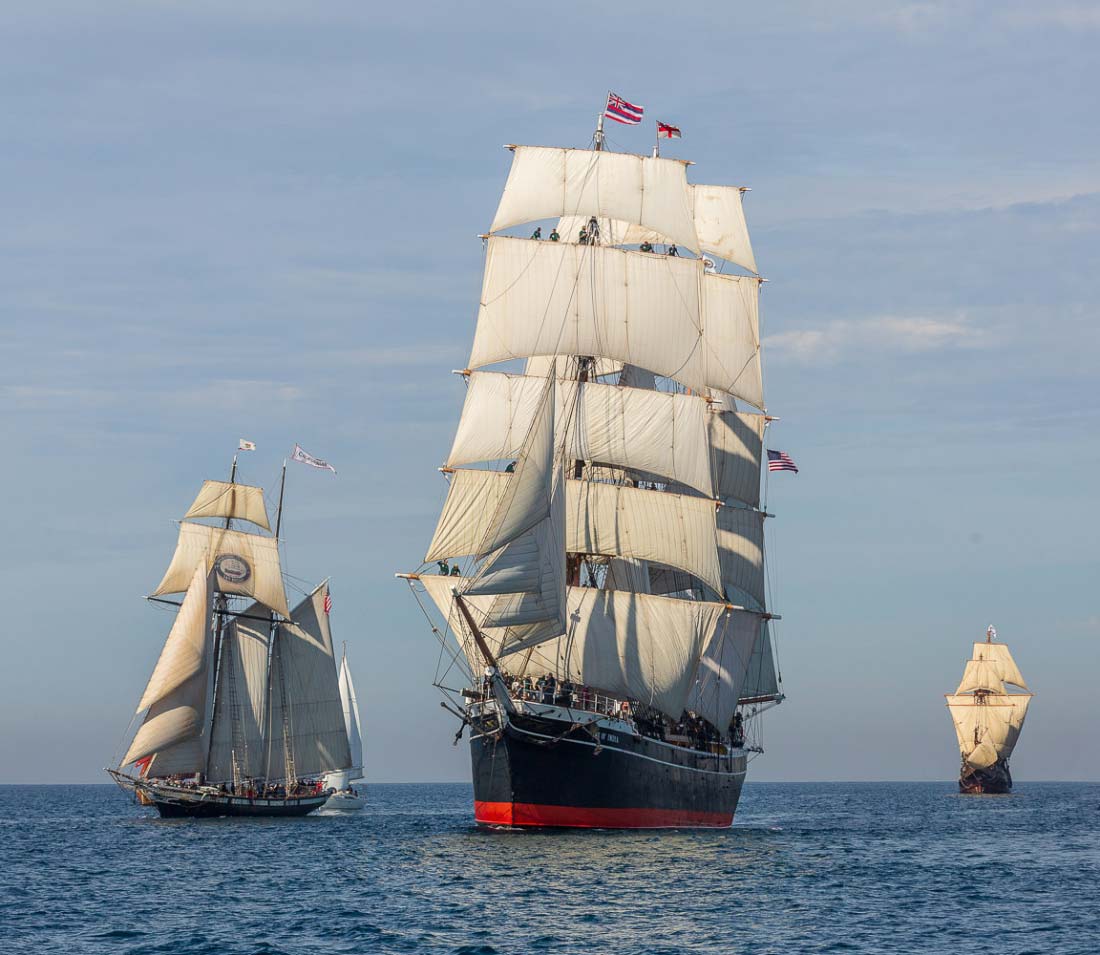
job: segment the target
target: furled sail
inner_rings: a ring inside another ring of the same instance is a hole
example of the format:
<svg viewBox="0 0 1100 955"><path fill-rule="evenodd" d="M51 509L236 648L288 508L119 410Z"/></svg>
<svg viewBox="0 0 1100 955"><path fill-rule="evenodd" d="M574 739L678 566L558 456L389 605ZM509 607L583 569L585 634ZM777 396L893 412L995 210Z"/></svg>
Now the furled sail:
<svg viewBox="0 0 1100 955"><path fill-rule="evenodd" d="M701 249L719 256L754 273L758 272L743 211L743 190L738 187L689 184L695 226ZM645 242L669 245L669 236L653 229L648 229L627 221L598 218L599 241L607 245L639 245ZM565 216L558 221L557 230L564 241L575 241L582 229L588 226L589 216Z"/></svg>
<svg viewBox="0 0 1100 955"><path fill-rule="evenodd" d="M1026 690L1027 686L1006 644L982 641L974 644L973 659L990 661L995 665L1000 679L1004 682Z"/></svg>
<svg viewBox="0 0 1100 955"><path fill-rule="evenodd" d="M267 777L286 778L285 750L290 747L294 771L298 776L318 774L351 767L351 758L328 619L324 606L328 585L322 584L292 610L289 620L278 624L271 662L271 695Z"/></svg>
<svg viewBox="0 0 1100 955"><path fill-rule="evenodd" d="M723 733L728 728L739 703L753 658L754 648L761 639L763 619L759 614L731 610L722 615L703 650L687 708L702 716Z"/></svg>
<svg viewBox="0 0 1100 955"><path fill-rule="evenodd" d="M1001 672L1000 667L991 660L979 659L972 659L967 662L961 682L956 690L956 695L976 691L985 691L995 693L1004 693L1004 687L1000 676Z"/></svg>
<svg viewBox="0 0 1100 955"><path fill-rule="evenodd" d="M604 151L524 146L515 146L511 170L490 229L492 233L526 222L571 215L625 220L656 231L687 249L698 251L700 247L693 216L684 163L678 160L654 158Z"/></svg>
<svg viewBox="0 0 1100 955"><path fill-rule="evenodd" d="M271 531L265 506L263 489L259 487L221 481L205 480L197 497L185 515L185 519L218 517L245 520Z"/></svg>
<svg viewBox="0 0 1100 955"><path fill-rule="evenodd" d="M700 260L625 251L605 246L591 246L494 236L489 239L479 315L468 367L477 368L509 359L553 355L595 356L637 365L702 392L709 386L731 393L760 408L763 404L759 355L758 278L705 274Z"/></svg>
<svg viewBox="0 0 1100 955"><path fill-rule="evenodd" d="M705 399L697 396L643 390L593 382L559 379L557 383L557 447L564 447L564 457L651 473L695 489L709 498L715 496L708 453L708 426L713 427ZM447 463L451 468L474 463L508 459L516 455L532 421L545 379L490 372L471 373L464 408ZM720 465L734 478L738 436L746 430L742 427L725 442L731 450L724 451ZM757 485L759 481L759 454L757 450Z"/></svg>
<svg viewBox="0 0 1100 955"><path fill-rule="evenodd" d="M249 596L285 617L289 615L281 573L277 539L195 523L183 522L180 526L178 544L170 565L154 594L178 593L186 589L196 567L205 562L212 563L216 588L219 592Z"/></svg>
<svg viewBox="0 0 1100 955"><path fill-rule="evenodd" d="M208 781L218 782L263 776L266 754L266 721L268 698L268 663L271 629L271 613L255 602L223 629L219 660L217 686L207 777Z"/></svg>
<svg viewBox="0 0 1100 955"><path fill-rule="evenodd" d="M154 754L165 754L157 768L171 761L173 767L163 772L202 772L205 768L206 747L198 743L206 728L212 671L212 603L214 590L205 566L201 564L193 569L184 599L137 710L148 710L122 762L123 766ZM175 749L172 760L167 759L170 747Z"/></svg>

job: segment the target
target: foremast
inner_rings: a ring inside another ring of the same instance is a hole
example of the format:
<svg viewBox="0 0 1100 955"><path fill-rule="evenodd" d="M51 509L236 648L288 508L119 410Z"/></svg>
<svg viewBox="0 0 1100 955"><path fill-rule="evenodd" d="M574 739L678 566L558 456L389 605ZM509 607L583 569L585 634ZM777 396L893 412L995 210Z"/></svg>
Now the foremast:
<svg viewBox="0 0 1100 955"><path fill-rule="evenodd" d="M764 704L781 699L767 622L760 478L765 425L758 316L759 277L742 211L742 188L688 184L683 161L605 152L600 122L591 151L515 146L512 171L487 238L487 260L473 351L463 374L469 386L459 429L444 468L451 487L424 563L463 569L461 575L415 575L462 638L473 672L486 660L517 676L548 671L647 703L675 718L690 708L724 731L740 701ZM512 226L558 216L550 241L501 234ZM480 369L517 357L527 360L522 376ZM702 251L742 268L746 274L720 274ZM512 536L498 534L501 517L516 513L521 500ZM552 451L534 436L552 434ZM758 410L741 413L738 399Z"/></svg>

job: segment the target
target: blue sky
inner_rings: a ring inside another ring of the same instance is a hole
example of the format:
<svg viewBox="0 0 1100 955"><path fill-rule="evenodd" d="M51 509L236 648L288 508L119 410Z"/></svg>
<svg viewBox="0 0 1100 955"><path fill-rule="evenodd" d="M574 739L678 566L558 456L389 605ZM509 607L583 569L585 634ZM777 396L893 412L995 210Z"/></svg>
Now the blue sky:
<svg viewBox="0 0 1100 955"><path fill-rule="evenodd" d="M242 476L274 490L281 461L295 441L338 466L338 478L299 467L287 478L287 570L307 580L333 576L334 630L349 646L368 728L368 774L377 781L467 779L467 756L430 685L438 650L409 594L391 573L418 566L445 491L439 473L463 397L452 369L466 364L480 282L481 243L509 166L503 142L585 145L608 87L685 130L667 153L694 159L694 180L751 185L746 209L763 273L766 383L775 446L791 452L803 472L771 479L772 567L787 702L770 716L755 779L950 779L958 757L941 694L954 688L971 642L993 621L1038 694L1012 768L1020 779L1096 779L1099 760L1096 472L1099 466L1100 136L1096 125L1100 15L1092 4L789 3L687 8L670 3L415 5L170 2L57 4L0 10L0 196L0 435L5 449L2 578L9 584L0 681L0 782L96 781L116 748L171 618L140 600L158 581L174 544L174 525L202 479L225 474L238 436L257 441ZM610 130L615 149L648 150L650 125Z"/></svg>

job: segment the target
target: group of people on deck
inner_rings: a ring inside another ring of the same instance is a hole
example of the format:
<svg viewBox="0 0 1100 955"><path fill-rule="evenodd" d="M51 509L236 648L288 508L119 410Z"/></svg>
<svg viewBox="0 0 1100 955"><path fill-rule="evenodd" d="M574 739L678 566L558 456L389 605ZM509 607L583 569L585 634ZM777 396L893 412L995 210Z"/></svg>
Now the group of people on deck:
<svg viewBox="0 0 1100 955"><path fill-rule="evenodd" d="M727 741L734 746L741 746L744 742L743 718L739 710L733 717L725 737L709 722L691 711L684 711L679 720L673 721L657 710L641 704L604 695L592 688L566 679L558 680L551 672L535 678L531 676L518 677L508 674L500 674L513 699L605 714L631 723L641 735L657 740L677 742L684 740L694 749L707 750L713 745ZM483 688L486 698L492 694L487 678Z"/></svg>

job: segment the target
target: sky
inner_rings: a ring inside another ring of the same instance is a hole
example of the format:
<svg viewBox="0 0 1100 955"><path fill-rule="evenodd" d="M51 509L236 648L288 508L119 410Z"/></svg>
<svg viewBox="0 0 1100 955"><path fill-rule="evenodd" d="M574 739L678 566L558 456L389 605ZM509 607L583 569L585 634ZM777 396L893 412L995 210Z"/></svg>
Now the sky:
<svg viewBox="0 0 1100 955"><path fill-rule="evenodd" d="M786 701L765 719L765 751L749 768L755 780L953 779L959 756L942 694L954 689L973 641L993 622L1037 695L1011 766L1017 779L1100 779L1097 474L1100 470L1100 102L1100 11L1088 3L741 3L689 8L670 3L415 4L243 2L60 2L0 8L0 398L2 575L8 586L0 671L0 782L103 782L172 618L146 601L171 557L178 520L204 478L224 478L240 436L259 446L241 462L241 478L275 491L281 462L296 442L337 466L337 477L293 464L286 481L285 569L303 581L332 576L334 637L347 643L367 731L367 777L375 782L468 780L468 755L431 684L439 650L406 586L392 574L418 568L446 490L439 472L457 421L476 310L483 258L482 242L509 168L504 142L586 146L608 88L685 132L664 153L694 160L689 179L749 186L745 207L765 285L761 303L771 446L788 451L802 470L769 480L769 559ZM651 124L609 130L612 148L645 153L653 142Z"/></svg>

